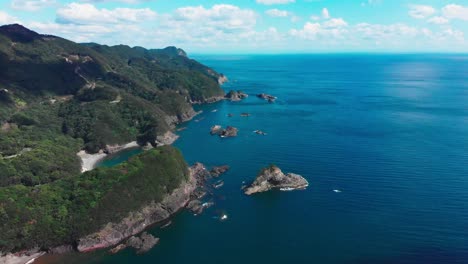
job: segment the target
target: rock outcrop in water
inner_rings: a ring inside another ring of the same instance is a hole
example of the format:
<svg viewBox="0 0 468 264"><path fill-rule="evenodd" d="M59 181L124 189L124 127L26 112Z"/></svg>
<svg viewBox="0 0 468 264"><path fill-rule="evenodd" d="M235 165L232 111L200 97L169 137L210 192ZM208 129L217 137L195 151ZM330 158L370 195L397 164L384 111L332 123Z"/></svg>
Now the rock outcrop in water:
<svg viewBox="0 0 468 264"><path fill-rule="evenodd" d="M224 138L227 137L236 137L238 133L238 129L234 127L230 126L227 126L224 130L220 125L216 125L211 127L210 132L211 135L217 135Z"/></svg>
<svg viewBox="0 0 468 264"><path fill-rule="evenodd" d="M235 101L239 101L248 97L248 94L245 93L241 91L236 91L232 90L225 96L228 100Z"/></svg>
<svg viewBox="0 0 468 264"><path fill-rule="evenodd" d="M222 174L229 170L231 168L227 165L225 165L221 166L214 167L210 170L210 174L214 177L218 177Z"/></svg>
<svg viewBox="0 0 468 264"><path fill-rule="evenodd" d="M266 100L271 103L276 102L274 101L278 98L276 97L268 94L262 93L260 94L259 94L256 96L262 99Z"/></svg>
<svg viewBox="0 0 468 264"><path fill-rule="evenodd" d="M291 173L285 174L281 171L281 169L274 165L268 167L263 169L257 177L253 183L244 190L245 194L250 195L256 193L268 191L272 189L285 189L290 190L305 189L308 185L307 180L300 175Z"/></svg>
<svg viewBox="0 0 468 264"><path fill-rule="evenodd" d="M146 233L148 232L144 232L139 236L133 236L128 239L126 245L133 248L137 251L137 254L141 254L146 252L150 250L152 248L159 242L159 238L156 238L150 234Z"/></svg>

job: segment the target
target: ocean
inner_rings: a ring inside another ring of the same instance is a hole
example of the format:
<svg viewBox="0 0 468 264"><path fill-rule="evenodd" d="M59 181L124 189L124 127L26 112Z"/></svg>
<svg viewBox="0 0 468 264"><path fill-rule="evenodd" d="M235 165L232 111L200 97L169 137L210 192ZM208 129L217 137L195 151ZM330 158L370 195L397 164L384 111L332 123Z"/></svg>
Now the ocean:
<svg viewBox="0 0 468 264"><path fill-rule="evenodd" d="M224 186L214 191L214 206L197 217L184 211L174 217L170 226L164 229L154 227L148 231L160 238L160 244L144 255L138 255L129 249L111 256L105 251L56 258L49 263L224 263L228 264L249 263L342 263L389 264L468 263L468 55L422 54L324 54L320 55L199 55L194 58L228 76L231 81L224 85L225 90L242 90L251 96L240 102L225 101L196 107L204 112L189 122L181 125L185 130L178 132L180 138L175 144L183 153L188 163L201 162L209 166L228 164L232 169L222 176ZM253 180L261 168L276 163L283 171L300 174L310 182L307 190L286 192L276 191L246 197L241 190L242 185ZM209 134L210 127L216 124L240 128L237 138L220 138ZM279 97L275 103L269 103L256 97L257 93L266 93ZM265 136L252 133L257 129L267 132ZM225 222L218 219L223 213L229 217ZM243 112L250 113L250 117L240 117Z"/></svg>

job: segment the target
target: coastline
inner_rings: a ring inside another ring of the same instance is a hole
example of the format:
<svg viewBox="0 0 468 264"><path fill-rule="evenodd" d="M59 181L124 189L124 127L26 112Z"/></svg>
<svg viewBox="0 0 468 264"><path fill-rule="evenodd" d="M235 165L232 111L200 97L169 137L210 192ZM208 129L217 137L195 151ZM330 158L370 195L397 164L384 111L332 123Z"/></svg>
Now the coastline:
<svg viewBox="0 0 468 264"><path fill-rule="evenodd" d="M76 155L80 158L81 162L81 172L83 173L94 169L98 163L109 155L129 148L137 147L139 146L136 141L134 141L121 145L110 145L106 146L106 150L101 150L97 153L96 154L92 154L88 153L84 150L79 151Z"/></svg>

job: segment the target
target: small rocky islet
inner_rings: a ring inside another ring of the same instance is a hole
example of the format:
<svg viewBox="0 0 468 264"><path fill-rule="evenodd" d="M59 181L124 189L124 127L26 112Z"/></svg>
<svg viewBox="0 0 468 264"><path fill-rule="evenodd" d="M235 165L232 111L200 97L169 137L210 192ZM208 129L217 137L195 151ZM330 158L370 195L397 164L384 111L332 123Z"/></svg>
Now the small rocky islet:
<svg viewBox="0 0 468 264"><path fill-rule="evenodd" d="M239 91L232 90L226 94L225 98L231 101L240 101L248 97L248 94L247 94L242 91L238 90Z"/></svg>
<svg viewBox="0 0 468 264"><path fill-rule="evenodd" d="M309 183L305 178L298 174L290 173L284 174L280 168L275 165L270 165L262 170L251 185L244 188L244 193L247 195L251 195L256 193L265 192L273 189L288 190L302 190L308 187Z"/></svg>
<svg viewBox="0 0 468 264"><path fill-rule="evenodd" d="M227 126L226 129L219 125L215 125L211 127L210 132L211 135L217 135L223 138L228 137L236 137L238 133L239 130L236 128L231 126Z"/></svg>

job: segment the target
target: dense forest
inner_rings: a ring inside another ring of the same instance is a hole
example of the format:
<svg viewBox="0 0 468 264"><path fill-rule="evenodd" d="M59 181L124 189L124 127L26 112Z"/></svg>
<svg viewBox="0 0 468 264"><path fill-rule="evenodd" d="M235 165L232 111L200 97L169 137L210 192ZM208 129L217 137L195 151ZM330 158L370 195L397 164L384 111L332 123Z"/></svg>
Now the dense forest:
<svg viewBox="0 0 468 264"><path fill-rule="evenodd" d="M211 101L224 95L217 81L222 75L188 57L183 50L172 47L152 50L121 45L112 47L93 43L78 44L56 36L42 35L16 24L0 27L0 253L38 246L44 248L71 242L80 236L97 230L105 223L122 217L131 210L137 209L152 200L158 200L177 186L187 174L187 167L180 153L171 147L158 148L144 153L115 168L101 168L85 173L80 173L80 161L76 154L81 148L92 154L112 144L121 144L136 140L141 145L151 144L155 146L156 137L168 131L185 116L193 111L191 103Z"/></svg>

